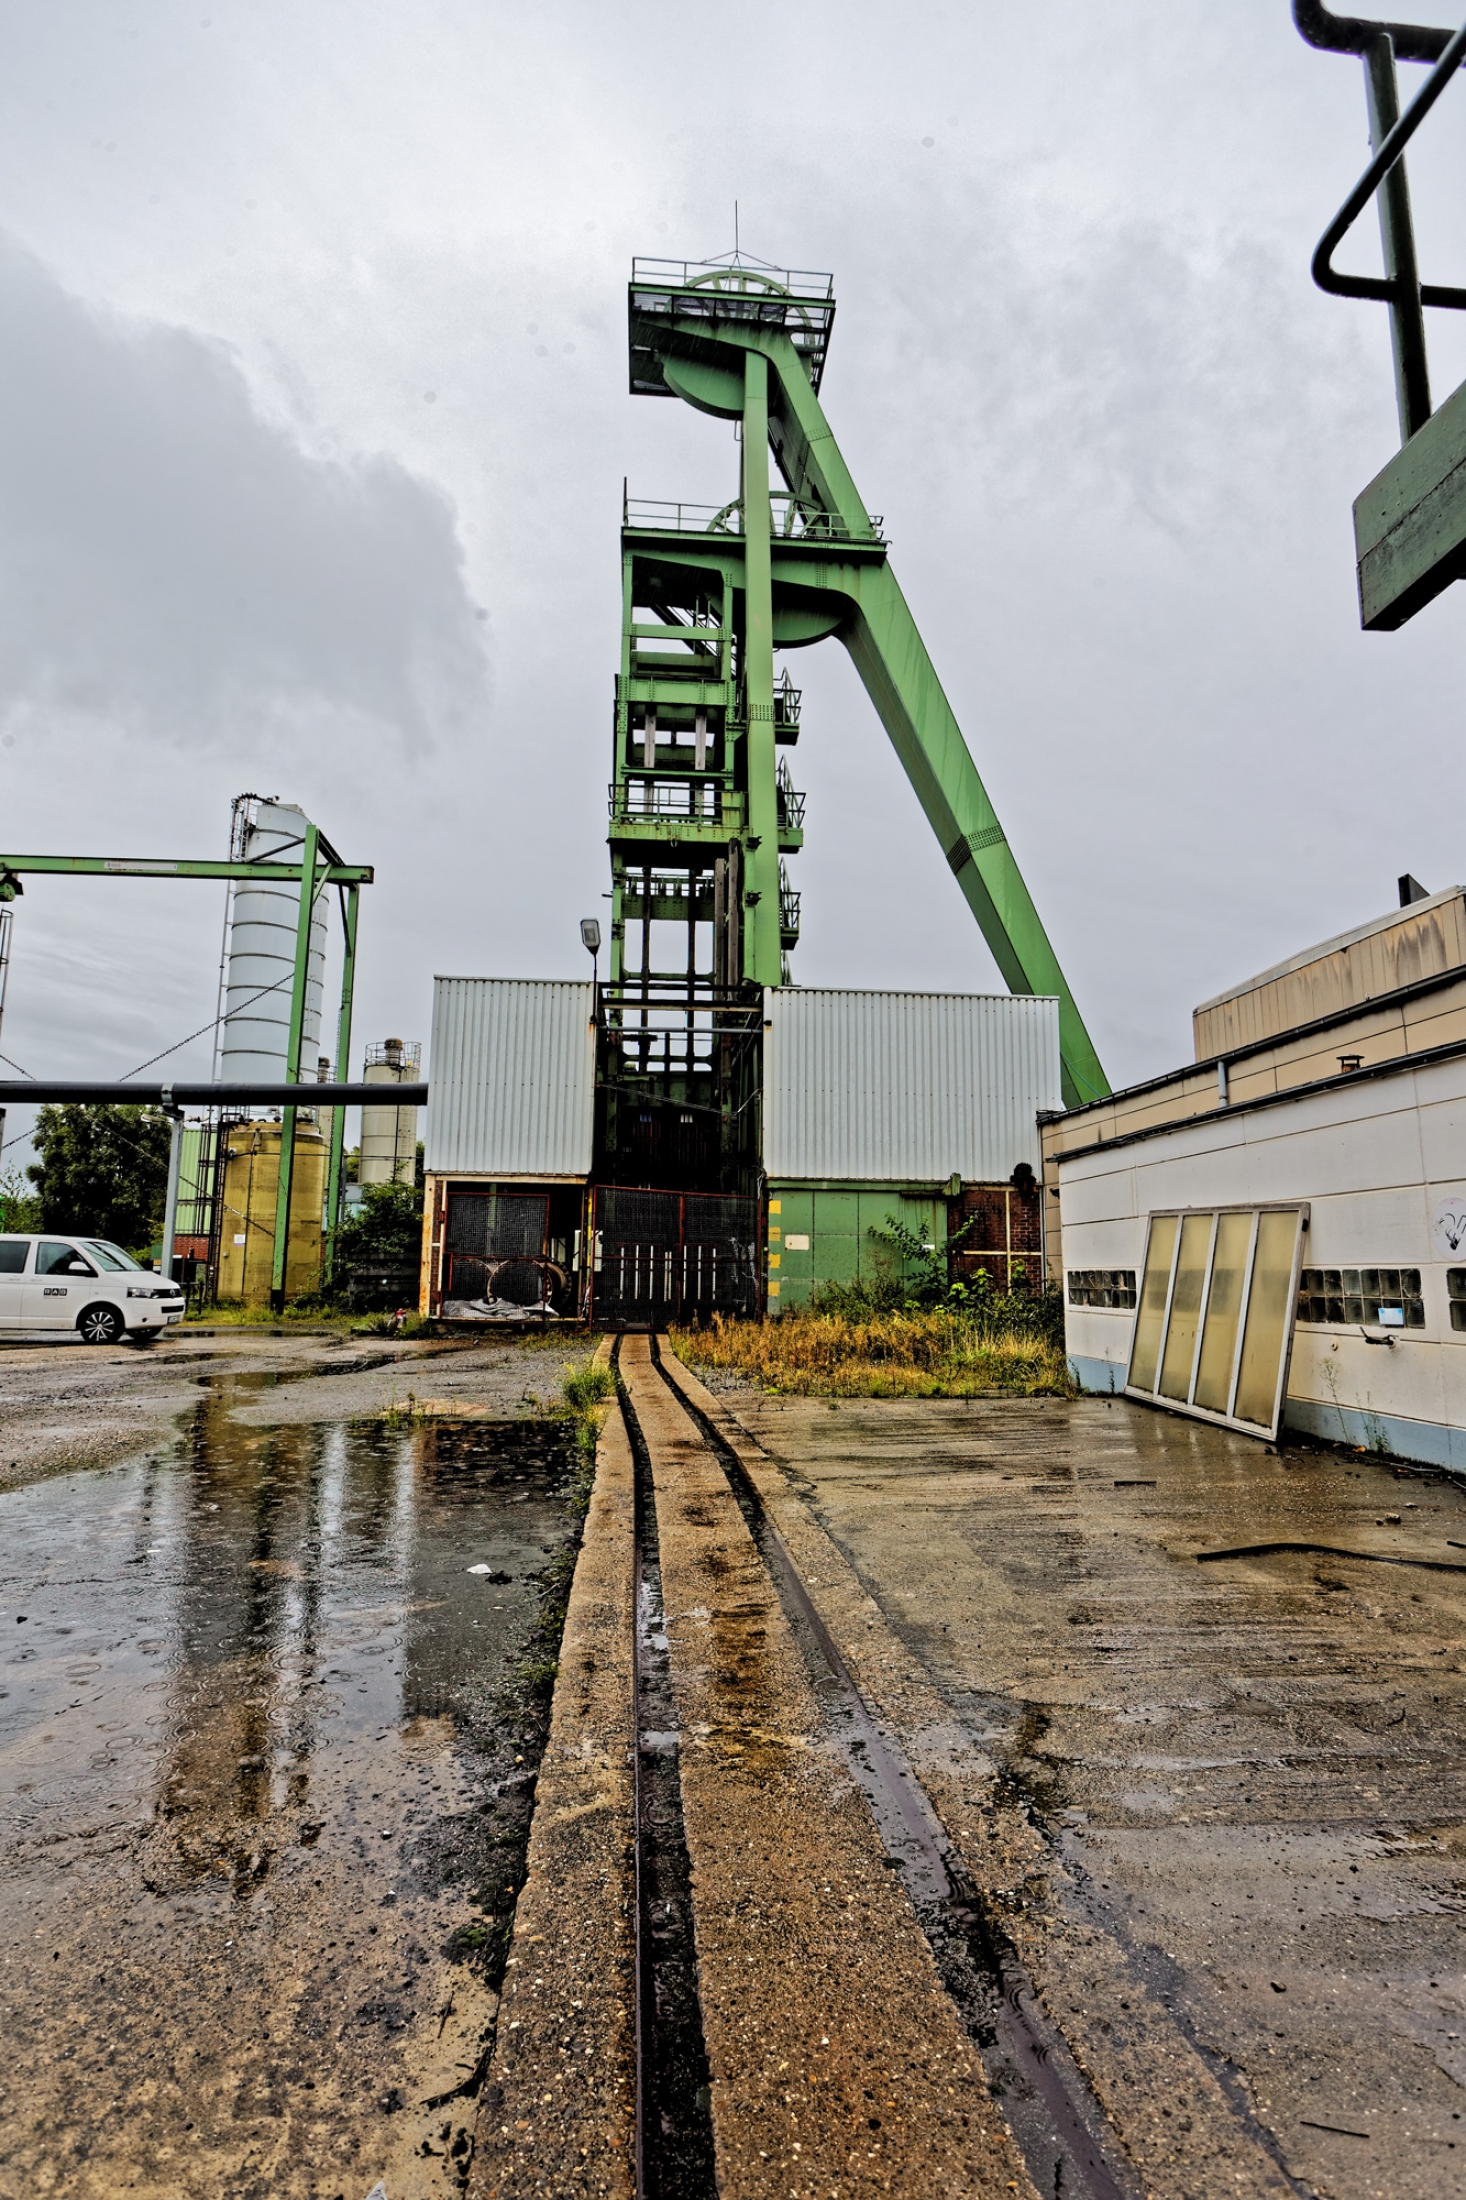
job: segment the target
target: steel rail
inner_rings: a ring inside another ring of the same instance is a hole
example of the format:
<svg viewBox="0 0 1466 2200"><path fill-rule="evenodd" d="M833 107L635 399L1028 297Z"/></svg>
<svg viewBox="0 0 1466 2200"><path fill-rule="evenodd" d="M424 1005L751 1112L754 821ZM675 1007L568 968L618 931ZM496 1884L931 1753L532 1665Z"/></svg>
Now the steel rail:
<svg viewBox="0 0 1466 2200"><path fill-rule="evenodd" d="M873 1712L735 1446L679 1380L680 1363L662 1354L665 1340L653 1327L649 1372L670 1392L719 1464L813 1675L821 1662L843 1705L848 1731L843 1753L899 1872L942 1981L988 2072L991 2087L1036 2185L1053 2173L1053 2189L1079 2200L1138 2200L1139 2188L1121 2143L1063 2038L1042 2015L1039 1997L1016 1952L1001 1936L896 1735ZM954 1932L964 1942L968 1961L986 1973L994 1989L994 2006L975 2022L946 1960L946 1942ZM1026 2116L1012 2089L1013 2079L1031 2095L1034 2107ZM629 1426L636 1427L630 1400L622 1391Z"/></svg>
<svg viewBox="0 0 1466 2200"><path fill-rule="evenodd" d="M1327 293L1394 303L1403 296L1403 285L1397 280L1343 274L1331 267L1332 255L1388 174L1395 168L1408 144L1466 57L1466 26L1465 22L1446 42L1431 74L1414 101L1389 130L1375 156L1322 236L1311 261L1311 274L1316 285ZM1421 304L1466 311L1466 288L1420 284L1419 293Z"/></svg>

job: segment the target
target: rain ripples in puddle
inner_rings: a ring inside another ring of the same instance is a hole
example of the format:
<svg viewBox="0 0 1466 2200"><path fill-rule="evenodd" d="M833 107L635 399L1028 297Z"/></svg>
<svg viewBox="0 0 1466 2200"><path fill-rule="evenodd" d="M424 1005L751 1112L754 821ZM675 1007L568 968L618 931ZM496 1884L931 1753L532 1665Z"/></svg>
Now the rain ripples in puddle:
<svg viewBox="0 0 1466 2200"><path fill-rule="evenodd" d="M532 1791L536 1722L516 1676L545 1601L544 1571L570 1531L567 1453L554 1425L252 1427L231 1410L264 1405L270 1385L236 1377L210 1384L179 1453L0 1493L0 2018L9 2049L0 2081L0 2165L20 2190L232 2193L353 2195L396 2164L392 2198L459 2190L473 2103L463 2096L430 2113L420 2107L470 2080L493 2009L493 1963L510 1910Z"/></svg>

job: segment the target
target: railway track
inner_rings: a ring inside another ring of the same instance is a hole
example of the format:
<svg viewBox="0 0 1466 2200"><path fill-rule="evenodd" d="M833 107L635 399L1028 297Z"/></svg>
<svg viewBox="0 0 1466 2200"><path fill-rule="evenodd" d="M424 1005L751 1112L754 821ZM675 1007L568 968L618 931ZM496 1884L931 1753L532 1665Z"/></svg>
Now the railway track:
<svg viewBox="0 0 1466 2200"><path fill-rule="evenodd" d="M819 1583L779 1531L717 1403L652 1337L625 1335L614 1348L621 1402L607 1426L565 1631L553 1719L493 2055L483 2093L473 2191L487 2200L531 2195L615 2195L617 2200L849 2200L877 2192L930 2200L1015 2192L1036 2200L1124 2200L1156 2186L1118 2139L981 1897L888 1722L875 1715L820 1608ZM1231 2133L1207 2151L1210 2174L1175 2191L1280 2193L1291 2188Z"/></svg>

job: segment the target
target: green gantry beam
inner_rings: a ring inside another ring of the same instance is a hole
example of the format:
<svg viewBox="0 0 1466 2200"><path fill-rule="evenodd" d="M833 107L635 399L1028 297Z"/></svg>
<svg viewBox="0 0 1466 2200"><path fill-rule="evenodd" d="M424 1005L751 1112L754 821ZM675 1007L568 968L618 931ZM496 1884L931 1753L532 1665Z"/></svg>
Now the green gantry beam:
<svg viewBox="0 0 1466 2200"><path fill-rule="evenodd" d="M302 878L302 865L287 863L0 854L0 874L92 875L213 880L242 879L293 882ZM354 886L373 883L373 867L355 867L333 863L317 872L321 883Z"/></svg>
<svg viewBox="0 0 1466 2200"><path fill-rule="evenodd" d="M361 885L373 883L374 867L341 865L315 825L307 825L299 863L0 854L0 900L14 898L22 875L137 877L298 883L300 888L285 1083L299 1080L311 921L316 902L329 884L342 888L343 966L337 1037L337 1062L344 1070L349 1055ZM277 1311L284 1305L288 1254L288 1231L295 1158L297 1109L287 1105L283 1110L272 1273L272 1303ZM332 1111L325 1227L324 1272L328 1284L333 1273L343 1185L344 1112L338 1107Z"/></svg>
<svg viewBox="0 0 1466 2200"><path fill-rule="evenodd" d="M741 507L708 517L686 506L627 513L628 566L639 559L669 603L704 601L712 588L742 602L740 657L748 743L743 863L751 897L743 960L745 979L778 984L777 836L767 830L773 802L773 741L760 741L764 712L772 721L772 648L806 645L833 635L845 644L1010 991L1058 997L1064 1098L1070 1107L1106 1095L1110 1088L1080 1013L892 568L879 525L859 495L816 395L835 306L828 277L796 277L744 267L637 262L630 290L630 350L634 391L679 397L709 415L741 422L743 459ZM767 456L771 448L787 490L770 508Z"/></svg>

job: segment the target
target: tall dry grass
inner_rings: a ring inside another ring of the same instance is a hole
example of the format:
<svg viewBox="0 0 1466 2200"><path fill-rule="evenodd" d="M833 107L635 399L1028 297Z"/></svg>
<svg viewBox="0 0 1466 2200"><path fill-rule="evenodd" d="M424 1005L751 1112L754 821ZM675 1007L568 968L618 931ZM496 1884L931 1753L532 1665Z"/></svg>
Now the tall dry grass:
<svg viewBox="0 0 1466 2200"><path fill-rule="evenodd" d="M795 1312L770 1323L715 1316L707 1327L671 1331L673 1347L689 1365L740 1371L771 1391L808 1395L892 1397L1067 1394L1071 1387L1062 1349L1041 1337L996 1333L948 1311L911 1311L864 1315Z"/></svg>

